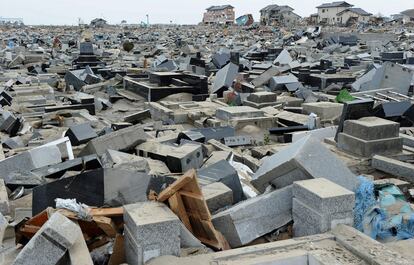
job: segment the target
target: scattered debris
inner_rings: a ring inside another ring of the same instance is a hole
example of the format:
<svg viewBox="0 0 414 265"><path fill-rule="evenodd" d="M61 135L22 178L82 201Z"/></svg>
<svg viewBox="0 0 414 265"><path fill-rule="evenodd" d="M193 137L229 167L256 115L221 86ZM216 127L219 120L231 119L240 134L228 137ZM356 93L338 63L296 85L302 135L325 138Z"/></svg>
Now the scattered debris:
<svg viewBox="0 0 414 265"><path fill-rule="evenodd" d="M262 9L260 23L254 23L252 15L246 14L235 20L234 6L227 5L208 7L201 25L150 25L148 20L140 25L110 25L100 17L81 27L9 25L0 23L0 35L4 45L0 49L0 264L100 264L219 264L224 263L253 264L412 264L412 253L403 253L414 237L414 58L414 40L409 25L400 26L396 21L371 22L370 13L345 2L334 2L318 6L319 14L303 20L288 6L271 5ZM407 22L407 14L400 21Z"/></svg>

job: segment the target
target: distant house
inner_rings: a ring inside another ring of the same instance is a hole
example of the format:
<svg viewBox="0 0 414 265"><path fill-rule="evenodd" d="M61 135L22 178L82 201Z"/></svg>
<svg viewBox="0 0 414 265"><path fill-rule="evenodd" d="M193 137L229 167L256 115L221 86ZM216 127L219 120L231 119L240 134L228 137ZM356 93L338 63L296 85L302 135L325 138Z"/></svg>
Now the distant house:
<svg viewBox="0 0 414 265"><path fill-rule="evenodd" d="M290 25L297 24L300 20L301 18L302 17L293 12L294 9L288 6L284 5L285 6L281 6L274 4L276 5L270 5L260 10L261 18L260 20L262 25Z"/></svg>
<svg viewBox="0 0 414 265"><path fill-rule="evenodd" d="M406 10L400 13L404 16L402 18L404 25L405 23L414 22L414 9L408 9L410 10Z"/></svg>
<svg viewBox="0 0 414 265"><path fill-rule="evenodd" d="M329 24L327 25L332 25L340 23L340 19L341 19L337 14L343 11L352 7L354 6L344 1L339 2L325 3L319 6L317 6L318 12L318 23Z"/></svg>
<svg viewBox="0 0 414 265"><path fill-rule="evenodd" d="M107 21L101 18L95 18L97 19L92 20L90 24L90 26L97 28L106 26L107 25Z"/></svg>
<svg viewBox="0 0 414 265"><path fill-rule="evenodd" d="M234 24L235 16L235 14L234 7L230 5L224 5L220 6L212 6L206 9L206 12L204 13L203 22L205 24Z"/></svg>
<svg viewBox="0 0 414 265"><path fill-rule="evenodd" d="M394 14L390 15L390 19L393 21L402 21L404 17L404 15L400 13L401 14Z"/></svg>
<svg viewBox="0 0 414 265"><path fill-rule="evenodd" d="M317 13L313 14L312 13L308 19L307 18L308 23L314 25L312 24L316 24L318 23L318 19L319 17Z"/></svg>
<svg viewBox="0 0 414 265"><path fill-rule="evenodd" d="M369 22L372 14L360 8L356 8L351 4L344 1L340 1L338 2L326 3L321 5L317 7L318 11L318 23L330 25L347 25L355 23Z"/></svg>
<svg viewBox="0 0 414 265"><path fill-rule="evenodd" d="M337 14L337 18L339 18L338 24L345 24L343 25L352 24L352 22L355 22L359 23L362 22L367 22L369 21L372 14L367 12L364 10L360 8L347 8Z"/></svg>

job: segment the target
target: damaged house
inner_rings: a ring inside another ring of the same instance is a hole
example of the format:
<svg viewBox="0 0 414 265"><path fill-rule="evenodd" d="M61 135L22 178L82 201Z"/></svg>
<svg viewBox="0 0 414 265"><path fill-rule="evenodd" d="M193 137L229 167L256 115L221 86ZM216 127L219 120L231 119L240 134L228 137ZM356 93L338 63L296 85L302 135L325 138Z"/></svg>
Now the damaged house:
<svg viewBox="0 0 414 265"><path fill-rule="evenodd" d="M233 24L235 19L235 14L234 7L230 5L224 5L220 6L212 6L206 9L206 11L204 14L203 20L203 24Z"/></svg>
<svg viewBox="0 0 414 265"><path fill-rule="evenodd" d="M350 8L354 6L344 1L338 1L340 2L325 3L319 6L317 6L318 12L318 22L320 23L332 25L337 24L340 22L340 16L337 14Z"/></svg>
<svg viewBox="0 0 414 265"><path fill-rule="evenodd" d="M262 25L292 25L297 24L300 20L301 18L302 17L293 12L294 9L288 6L281 6L274 4L276 5L270 5L260 10L261 18L260 20Z"/></svg>
<svg viewBox="0 0 414 265"><path fill-rule="evenodd" d="M372 14L360 8L349 8L342 11L337 14L337 15L339 19L339 24L346 25L350 25L356 23L365 23L369 21L372 15Z"/></svg>
<svg viewBox="0 0 414 265"><path fill-rule="evenodd" d="M107 21L101 18L97 18L93 20L92 20L90 24L90 26L97 28L99 28L103 27L107 25Z"/></svg>
<svg viewBox="0 0 414 265"><path fill-rule="evenodd" d="M402 19L404 24L409 23L414 23L414 9L408 9L410 10L406 10L402 12L401 11L402 17Z"/></svg>

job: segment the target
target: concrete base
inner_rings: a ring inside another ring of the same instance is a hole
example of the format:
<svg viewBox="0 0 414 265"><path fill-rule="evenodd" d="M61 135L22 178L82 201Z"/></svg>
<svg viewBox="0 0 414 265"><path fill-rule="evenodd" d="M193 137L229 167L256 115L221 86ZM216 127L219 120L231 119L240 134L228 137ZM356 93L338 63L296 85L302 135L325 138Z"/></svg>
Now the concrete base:
<svg viewBox="0 0 414 265"><path fill-rule="evenodd" d="M403 255L372 239L351 227L340 225L335 229L329 233L307 237L281 241L247 247L214 253L193 256L180 258L169 256L161 257L148 262L149 265L161 265L165 264L176 265L190 265L197 264L201 265L222 264L236 265L259 264L290 265L329 265L333 264L338 265L366 265L370 264L385 265L407 265L412 264L412 259Z"/></svg>
<svg viewBox="0 0 414 265"><path fill-rule="evenodd" d="M376 140L363 140L352 136L345 133L340 133L338 136L338 148L344 151L364 157L370 157L376 154L397 154L402 152L403 140L399 137Z"/></svg>
<svg viewBox="0 0 414 265"><path fill-rule="evenodd" d="M316 114L321 120L322 121L339 120L342 114L343 108L343 104L338 103L326 102L316 102L314 103L306 103L302 104L304 114L308 115L312 113Z"/></svg>

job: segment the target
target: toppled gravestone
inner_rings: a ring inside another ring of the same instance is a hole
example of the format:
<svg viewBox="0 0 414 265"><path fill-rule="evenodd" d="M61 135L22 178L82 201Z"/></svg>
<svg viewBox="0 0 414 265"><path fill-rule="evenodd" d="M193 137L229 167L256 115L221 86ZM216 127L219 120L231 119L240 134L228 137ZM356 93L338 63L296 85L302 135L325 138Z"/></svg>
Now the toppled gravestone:
<svg viewBox="0 0 414 265"><path fill-rule="evenodd" d="M101 160L103 164L103 167L108 168L115 168L128 170L132 170L142 172L146 172L146 173L150 172L150 167L148 162L145 158L130 154L122 152L112 150L108 150L102 155Z"/></svg>
<svg viewBox="0 0 414 265"><path fill-rule="evenodd" d="M78 124L70 127L66 133L65 136L69 137L70 140L73 146L78 146L85 143L89 142L90 140L95 138L98 137L98 136L89 123L85 123L81 124Z"/></svg>
<svg viewBox="0 0 414 265"><path fill-rule="evenodd" d="M232 194L233 202L236 203L240 202L244 198L242 186L236 170L230 165L228 161L222 160L207 167L201 169L197 171L197 174L199 179L207 181L211 183L216 182L220 182L222 183L232 190Z"/></svg>
<svg viewBox="0 0 414 265"><path fill-rule="evenodd" d="M372 159L372 161L371 165L373 168L378 170L392 175L401 178L410 182L410 183L414 183L414 166L412 163L408 163L395 159L379 155L374 155Z"/></svg>
<svg viewBox="0 0 414 265"><path fill-rule="evenodd" d="M149 137L143 130L141 125L137 125L128 127L90 140L84 149L81 151L80 156L83 156L92 154L96 154L99 156L103 155L108 149L119 151L126 151L132 149L136 146L146 141Z"/></svg>
<svg viewBox="0 0 414 265"><path fill-rule="evenodd" d="M141 202L143 203L132 204L124 206L124 220L126 260L130 264L140 265L144 264L149 260L153 258L165 255L173 255L178 256L180 252L180 237L181 223L177 216L164 204L156 202Z"/></svg>
<svg viewBox="0 0 414 265"><path fill-rule="evenodd" d="M193 168L199 168L203 161L203 154L201 145L191 143L187 143L180 146L176 146L159 143L157 142L148 141L141 144L136 147L137 153L142 156L160 160L164 162L173 173L185 172Z"/></svg>
<svg viewBox="0 0 414 265"><path fill-rule="evenodd" d="M292 188L291 186L258 196L242 202L228 209L213 216L212 220L215 228L223 234L231 247L239 247L249 243L257 238L273 231L287 224L292 221Z"/></svg>
<svg viewBox="0 0 414 265"><path fill-rule="evenodd" d="M357 91L366 91L379 89L384 88L395 88L396 92L400 93L404 95L408 95L409 89L411 85L412 79L414 74L412 70L404 66L396 64L390 62L386 62L377 68L374 68L352 84L353 89Z"/></svg>
<svg viewBox="0 0 414 265"><path fill-rule="evenodd" d="M0 162L0 171L2 172L0 177L3 178L6 183L12 183L19 174L19 173L26 174L32 170L46 166L60 163L62 161L61 156L61 152L57 146L43 146L16 155L5 159ZM19 180L22 184L26 183L24 178ZM27 179L29 184L33 180ZM30 174L28 174L28 178L30 178ZM34 181L37 183L37 180Z"/></svg>
<svg viewBox="0 0 414 265"><path fill-rule="evenodd" d="M339 224L344 224L352 226L354 217L353 209L355 205L355 194L352 192L330 181L323 178L314 179L296 182L293 185L293 205L292 211L294 223L293 230L295 237L300 237L324 233L334 228Z"/></svg>
<svg viewBox="0 0 414 265"><path fill-rule="evenodd" d="M219 94L217 95L222 98L224 90L232 86L233 82L237 75L238 74L239 66L232 63L230 63L220 70L218 72L216 76L216 79L213 85L212 93Z"/></svg>
<svg viewBox="0 0 414 265"><path fill-rule="evenodd" d="M224 184L220 182L216 182L209 184L202 187L202 192L205 199L208 207L211 213L213 213L220 209L225 207L230 206L233 204L233 193L231 189Z"/></svg>
<svg viewBox="0 0 414 265"><path fill-rule="evenodd" d="M59 213L54 213L46 223L41 228L17 256L13 264L16 265L39 264L50 265L54 265L62 263L63 264L76 264L76 261L72 263L71 258L65 257L67 251L71 252L73 249L78 248L77 251L81 251L86 249L86 253L89 255L89 259L84 260L86 265L93 264L86 246L81 229L74 223L64 216Z"/></svg>
<svg viewBox="0 0 414 265"><path fill-rule="evenodd" d="M75 158L71 160L67 160L61 163L47 166L35 169L30 172L34 175L41 178L45 178L56 179L61 177L68 171L77 171L97 169L102 167L101 163L99 159L96 155L90 155L88 156Z"/></svg>
<svg viewBox="0 0 414 265"><path fill-rule="evenodd" d="M80 202L89 205L100 207L105 205L115 207L121 206L125 204L138 202L147 201L147 191L150 180L150 175L140 172L106 168L108 169L99 169L85 172L75 176L61 179L44 185L38 186L33 189L33 206L32 211L34 215L39 213L48 207L55 207L55 198L70 199L75 199Z"/></svg>
<svg viewBox="0 0 414 265"><path fill-rule="evenodd" d="M325 178L354 192L358 184L356 176L331 152L319 141L309 136L301 139L271 156L266 158L253 177L252 183L259 191L264 192L267 187L271 184L277 188L285 187L292 184L293 182L313 178Z"/></svg>

